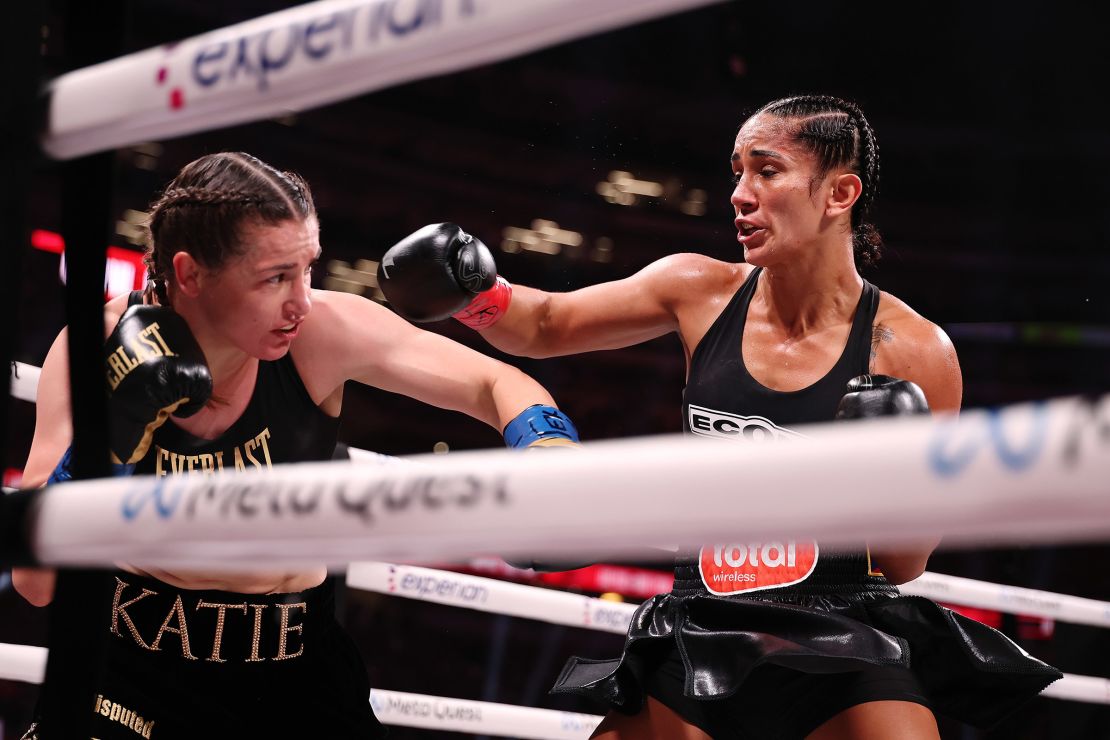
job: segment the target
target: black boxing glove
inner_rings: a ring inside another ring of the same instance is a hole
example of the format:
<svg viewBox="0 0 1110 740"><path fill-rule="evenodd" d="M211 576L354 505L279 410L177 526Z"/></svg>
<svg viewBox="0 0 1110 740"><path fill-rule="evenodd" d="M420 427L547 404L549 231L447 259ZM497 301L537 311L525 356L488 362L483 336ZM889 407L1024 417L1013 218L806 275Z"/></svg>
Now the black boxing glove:
<svg viewBox="0 0 1110 740"><path fill-rule="evenodd" d="M109 441L114 463L135 464L148 452L154 432L170 416L188 417L202 409L212 395L212 379L204 354L184 319L169 307L137 305L125 311L105 346L108 389Z"/></svg>
<svg viewBox="0 0 1110 740"><path fill-rule="evenodd" d="M425 226L402 240L388 250L383 257L378 274L379 285L386 298L399 314L412 321L427 322L443 320L467 308L477 296L497 285L496 265L488 248L479 240L468 234L455 224L442 223Z"/></svg>
<svg viewBox="0 0 1110 740"><path fill-rule="evenodd" d="M114 476L127 476L133 472L134 466L148 451L154 432L171 414L187 417L201 410L212 394L212 380L204 355L183 318L167 307L136 305L125 311L105 345L105 353L112 470ZM72 480L72 448L67 448L47 482L51 484Z"/></svg>
<svg viewBox="0 0 1110 740"><path fill-rule="evenodd" d="M913 382L885 375L861 375L850 380L847 386L848 391L838 404L835 419L844 420L929 413L929 407L925 396L921 388Z"/></svg>

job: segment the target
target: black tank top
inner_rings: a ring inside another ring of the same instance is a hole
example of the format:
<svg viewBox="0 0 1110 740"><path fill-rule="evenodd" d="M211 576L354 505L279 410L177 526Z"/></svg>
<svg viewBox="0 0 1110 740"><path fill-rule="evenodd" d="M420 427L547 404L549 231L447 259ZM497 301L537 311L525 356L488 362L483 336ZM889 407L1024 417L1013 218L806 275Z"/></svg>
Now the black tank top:
<svg viewBox="0 0 1110 740"><path fill-rule="evenodd" d="M194 436L175 425L171 418L155 432L150 452L136 465L136 474L172 475L270 467L274 464L331 459L337 443L339 419L326 414L314 403L293 363L291 352L276 361L259 361L254 391L243 413L229 428L216 439L208 440ZM128 306L142 302L142 292L134 291L129 298Z"/></svg>
<svg viewBox="0 0 1110 740"><path fill-rule="evenodd" d="M739 444L775 443L786 444L800 435L795 426L832 420L850 379L868 372L872 327L879 303L879 290L865 280L846 346L831 371L811 385L798 391L784 392L768 389L750 375L742 358L741 344L748 311L762 268L751 273L695 349L691 359L688 382L683 394L683 425L687 434L732 439ZM872 571L867 551L829 553L813 542L785 541L707 545L698 552L682 552L676 562L674 592L679 595L703 594L777 599L802 594L810 595L893 590L882 576Z"/></svg>

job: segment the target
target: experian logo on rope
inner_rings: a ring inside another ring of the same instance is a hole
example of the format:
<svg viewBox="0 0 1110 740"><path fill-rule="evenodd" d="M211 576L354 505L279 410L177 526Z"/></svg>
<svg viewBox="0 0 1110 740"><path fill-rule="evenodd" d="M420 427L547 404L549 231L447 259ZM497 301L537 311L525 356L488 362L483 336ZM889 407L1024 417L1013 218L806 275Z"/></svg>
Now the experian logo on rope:
<svg viewBox="0 0 1110 740"><path fill-rule="evenodd" d="M461 71L634 22L713 3L721 0L390 0L318 0L194 37L60 75L48 85L49 109L41 146L51 158L66 159L122 146L282 116L430 76Z"/></svg>
<svg viewBox="0 0 1110 740"><path fill-rule="evenodd" d="M304 17L296 17L284 25L250 30L239 36L203 44L192 54L190 79L204 89L224 83L237 84L249 81L260 91L268 90L271 76L296 67L324 62L333 55L359 54L363 48L388 45L391 41L443 28L452 21L469 18L477 13L477 0L366 0L327 12L318 11L335 8L337 3L312 5L317 14ZM187 102L180 88L170 88L170 107L182 107ZM171 83L167 70L158 74L158 85Z"/></svg>

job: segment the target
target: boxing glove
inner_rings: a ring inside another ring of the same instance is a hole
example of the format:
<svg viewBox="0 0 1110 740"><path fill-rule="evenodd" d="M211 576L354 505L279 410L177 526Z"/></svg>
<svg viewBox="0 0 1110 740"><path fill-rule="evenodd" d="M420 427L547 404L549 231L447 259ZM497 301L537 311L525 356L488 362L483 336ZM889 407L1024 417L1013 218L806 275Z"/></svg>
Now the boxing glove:
<svg viewBox="0 0 1110 740"><path fill-rule="evenodd" d="M187 417L197 412L208 402L212 392L212 379L203 353L184 319L168 307L137 305L126 310L105 345L106 376L108 396L109 444L114 475L130 475L135 464L147 453L155 431L172 415ZM70 450L67 450L47 482L54 483L71 479Z"/></svg>
<svg viewBox="0 0 1110 740"><path fill-rule="evenodd" d="M508 283L498 279L494 260L487 246L454 224L442 223L425 226L402 240L388 250L383 257L378 274L379 285L386 298L398 313L411 321L422 322L438 321L453 316L477 328L489 324L496 314L507 306Z"/></svg>
<svg viewBox="0 0 1110 740"><path fill-rule="evenodd" d="M885 375L862 375L851 379L847 386L847 393L839 402L835 417L838 420L843 420L928 413L929 407L922 389L913 382Z"/></svg>

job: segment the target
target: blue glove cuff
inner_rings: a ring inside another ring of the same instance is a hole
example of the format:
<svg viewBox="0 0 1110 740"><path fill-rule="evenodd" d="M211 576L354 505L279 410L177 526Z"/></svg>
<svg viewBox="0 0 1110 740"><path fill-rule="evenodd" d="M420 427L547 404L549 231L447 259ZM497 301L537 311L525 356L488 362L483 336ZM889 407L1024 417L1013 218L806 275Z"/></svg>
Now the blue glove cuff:
<svg viewBox="0 0 1110 740"><path fill-rule="evenodd" d="M557 437L579 442L577 429L568 417L556 408L537 404L526 408L506 426L503 434L507 447L516 449L529 446L542 438Z"/></svg>
<svg viewBox="0 0 1110 740"><path fill-rule="evenodd" d="M72 447L68 447L53 471L47 481L48 485L64 482L72 480ZM113 477L127 477L133 474L135 464L127 464L111 463L112 473Z"/></svg>

